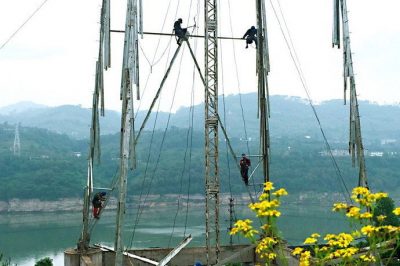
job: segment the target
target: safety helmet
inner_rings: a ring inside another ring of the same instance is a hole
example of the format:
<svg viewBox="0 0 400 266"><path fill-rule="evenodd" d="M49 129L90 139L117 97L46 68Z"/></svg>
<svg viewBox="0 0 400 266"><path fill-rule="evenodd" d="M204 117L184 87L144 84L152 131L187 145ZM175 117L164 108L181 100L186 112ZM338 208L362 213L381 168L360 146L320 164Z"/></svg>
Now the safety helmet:
<svg viewBox="0 0 400 266"><path fill-rule="evenodd" d="M102 196L104 196L108 193L104 192L101 192L100 195Z"/></svg>

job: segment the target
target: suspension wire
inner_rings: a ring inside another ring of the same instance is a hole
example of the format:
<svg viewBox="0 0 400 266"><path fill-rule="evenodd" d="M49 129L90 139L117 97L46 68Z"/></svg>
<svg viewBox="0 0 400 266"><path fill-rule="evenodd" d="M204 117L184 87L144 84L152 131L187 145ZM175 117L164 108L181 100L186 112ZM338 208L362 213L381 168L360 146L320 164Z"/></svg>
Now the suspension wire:
<svg viewBox="0 0 400 266"><path fill-rule="evenodd" d="M232 227L231 220L231 215L233 219L233 220L237 221L237 219L233 203L234 198L233 197L231 179L230 162L228 149L229 149L227 141L225 139L225 143L226 153L225 152L226 157L228 176L229 197L229 202L233 205L229 205L229 223L228 234L231 229L231 225ZM227 126L228 128L227 123L226 112L225 91L224 81L223 54L223 50L224 49L220 49L221 69L222 92L223 114L223 120L226 128ZM233 241L233 237L234 236L230 235L230 242L232 245ZM219 39L220 47L222 48L222 41L223 40ZM221 8L221 5L220 0L219 1L219 5ZM219 11L219 15L221 14ZM238 81L238 76L237 79Z"/></svg>
<svg viewBox="0 0 400 266"><path fill-rule="evenodd" d="M184 225L184 237L186 237L187 226L188 222L189 204L190 196L191 180L191 176L192 156L193 139L194 123L194 110L195 112L194 103L194 85L195 83L193 81L191 91L191 100L190 111L189 115L191 112L190 121L190 125L191 129L190 136L190 144L189 161L188 182L187 192L186 203L185 222ZM197 1L197 12L195 17L198 19L200 11L200 1ZM196 66L194 64L193 69L192 76L192 80L195 81L196 76L195 73L195 68ZM194 42L194 53L198 52L197 51L197 38ZM197 27L195 31L197 35L199 30Z"/></svg>
<svg viewBox="0 0 400 266"><path fill-rule="evenodd" d="M194 64L192 74L191 99L191 104L189 112L189 127L187 131L186 138L186 145L184 157L184 163L183 168L181 174L180 189L178 201L177 208L173 223L173 228L169 239L168 246L170 246L175 229L177 217L181 206L182 195L183 183L183 178L185 170L187 159L187 152L189 147L188 180L189 178L186 202L185 224L184 227L184 237L186 236L187 222L188 214L188 210L190 195L190 189L191 167L192 148L193 140L193 124L194 114L193 116L194 110L194 95L195 73L196 68ZM189 8L188 21L190 17L193 1L191 0ZM197 13L195 17L198 17L199 13L199 0L198 2L197 9ZM195 40L195 49L197 49L197 40ZM178 79L180 74L180 70L179 69ZM181 62L182 62L183 55L182 53ZM195 31L198 32L198 30L196 27ZM190 136L190 141L188 140Z"/></svg>
<svg viewBox="0 0 400 266"><path fill-rule="evenodd" d="M130 247L132 247L134 237L137 225L138 225L140 218L141 215L143 211L144 205L148 196L148 193L146 196L145 200L142 205L142 202L141 204L142 199L145 182L145 180L147 176L147 172L149 164L151 153L151 148L154 138L154 134L158 117L160 106L160 100L158 103L155 120L153 126L151 140L150 144L148 157L146 162L145 173L144 178L143 176L142 186L140 191L139 204L136 216L134 225L130 242ZM164 55L166 50L168 49L167 58L164 71L167 71L166 70L168 66L168 62L170 55L171 48L170 44L169 44L163 54ZM166 14L164 18L163 24L161 30L162 31L165 25L166 19L169 12L171 1L172 0L170 0L168 6ZM154 62L159 45L160 43L161 37L160 35L157 45L155 54L153 56L153 61L151 62L155 63ZM175 13L175 17L176 17L180 3L180 0L178 0L178 2ZM148 76L147 77L146 84L146 88L148 83L150 76L152 72L149 72ZM138 112L138 110L137 110L135 118L136 119ZM144 90L141 97L143 97L145 90ZM138 109L140 107L141 101L140 102ZM170 42L169 43L171 42L172 38L170 38ZM151 181L152 183L152 178Z"/></svg>
<svg viewBox="0 0 400 266"><path fill-rule="evenodd" d="M288 49L292 60L294 64L300 79L302 86L305 91L309 103L317 122L325 143L326 148L329 152L332 163L335 169L336 174L343 187L341 187L344 196L347 193L348 198L345 197L346 202L352 201L350 195L349 191L342 175L339 167L333 155L332 150L326 136L315 108L311 98L309 90L307 85L305 81L305 77L302 74L301 66L300 61L296 61L295 52L294 54L295 49L294 45L288 41L280 20L273 3L272 0L270 0L271 5L283 36ZM287 29L288 33L287 33L290 37L290 33ZM282 10L281 12L282 16L283 16ZM285 25L287 28L286 24Z"/></svg>
<svg viewBox="0 0 400 266"><path fill-rule="evenodd" d="M225 93L224 81L223 58L223 49L220 49L221 69L222 92L223 112L223 119L225 127L227 128L226 110ZM228 145L226 141L225 140L226 152L226 158L228 170L228 181L230 197L232 198L231 176L230 167L230 162L229 158ZM222 42L223 41L219 40L220 44L220 47L222 47ZM219 0L219 4L221 7L221 4Z"/></svg>
<svg viewBox="0 0 400 266"><path fill-rule="evenodd" d="M147 201L151 189L155 174L158 168L158 164L159 164L163 147L166 138L166 134L168 130L171 117L172 109L172 108L174 104L176 94L177 86L177 82L174 90L172 102L170 108L166 126L163 135L160 146L158 155L154 169L150 178L149 184L145 198L142 204L141 203L142 207L141 209L140 206L137 214L135 223L131 239L131 242L130 246L132 247L132 245L136 229L145 205ZM178 80L179 78L180 71L181 67L181 64L180 64L179 69ZM183 55L182 53L181 62L179 62L182 63L182 59ZM158 113L159 109L158 111L157 109L157 115Z"/></svg>
<svg viewBox="0 0 400 266"><path fill-rule="evenodd" d="M149 164L151 156L152 147L156 128L156 123L158 119L160 104L160 102L158 102L156 116L155 115L155 120L153 124L153 127L151 136L150 140L148 156L147 157L145 169L142 182L140 189L140 193L138 201L139 202L134 224L133 231L130 242L130 249L132 246L133 240L135 233L136 228L139 222L140 217L142 213L144 206L142 203L143 191L144 193L146 179L148 175Z"/></svg>
<svg viewBox="0 0 400 266"><path fill-rule="evenodd" d="M189 205L190 196L191 180L191 175L192 157L193 137L193 131L194 111L194 84L193 82L191 93L191 103L189 115L190 115L190 142L189 161L188 182L187 192L186 203L185 222L184 225L184 232L183 236L186 237L186 233L188 221ZM193 72L192 79L195 80L195 70L193 70Z"/></svg>
<svg viewBox="0 0 400 266"><path fill-rule="evenodd" d="M151 177L146 196L145 197L143 205L147 204L146 203L151 190L153 181L156 173L158 169L158 166L160 161L161 155L163 148L164 143L166 138L166 134L168 130L171 117L172 108L174 103L177 89L177 82L176 84L173 95L173 99L171 104L167 121L167 124L164 131L160 146L159 151L154 169ZM143 212L143 207L142 210Z"/></svg>
<svg viewBox="0 0 400 266"><path fill-rule="evenodd" d="M154 63L160 44L162 36L159 36L157 44L156 49L153 55L152 62L150 63L142 48L141 44L140 46L141 50L147 61L148 61L150 66L150 70L147 76L145 86L142 91L141 96L141 100L145 94L150 76L152 74L152 70L153 66L159 62L164 56L165 55L165 51L170 47L171 39L172 41L172 35L169 42L166 48L156 63ZM161 27L161 32L162 32L165 26L167 17L168 17L169 12L171 4L171 0L170 0L164 17L163 23ZM142 101L140 101L137 108L136 109L135 119L136 119L141 106ZM179 7L179 2L178 5Z"/></svg>
<svg viewBox="0 0 400 266"><path fill-rule="evenodd" d="M47 2L49 0L44 0L34 11L21 25L21 26L16 29L4 43L0 46L0 50L4 48L15 36L31 19Z"/></svg>
<svg viewBox="0 0 400 266"><path fill-rule="evenodd" d="M186 168L187 158L188 149L189 145L189 141L190 125L186 133L186 145L184 154L183 165L180 177L180 186L178 199L177 203L177 207L173 222L172 230L170 236L168 243L168 247L169 249L175 230L176 222L179 211L181 207L181 203L183 186L183 179ZM183 56L183 52L182 54L180 64L182 63ZM179 79L180 71L179 69L178 79ZM176 85L177 87L178 80L176 81ZM194 84L194 79L193 82ZM189 170L190 172L190 167Z"/></svg>
<svg viewBox="0 0 400 266"><path fill-rule="evenodd" d="M152 133L150 141L149 150L148 156L146 162L145 171L140 192L139 201L138 199L139 204L137 212L130 242L130 247L132 247L134 237L137 225L138 225L140 218L141 215L144 207L142 201L143 191L144 193L145 180L147 177L147 173L148 171L151 154L152 146L154 138L154 135L158 118L160 106L160 99L158 102L156 114L155 119L153 126ZM169 56L170 56L170 51L169 49L168 53L165 69L167 69Z"/></svg>
<svg viewBox="0 0 400 266"><path fill-rule="evenodd" d="M250 154L250 150L248 140L247 128L246 123L244 116L244 110L242 102L242 99L241 86L239 78L239 73L237 61L236 52L236 46L234 41L232 39L233 57L235 65L236 77L239 95L239 100L243 125L246 140L247 152L249 154ZM231 9L230 0L228 0L229 21L230 24L231 36L233 36L233 29L231 13Z"/></svg>
<svg viewBox="0 0 400 266"><path fill-rule="evenodd" d="M238 65L237 63L236 48L235 42L232 39L233 57L235 65L235 68L237 83L239 94L239 100L243 125L246 140L247 152L249 154L251 154L249 145L246 121L244 117L244 109L242 101L241 85L240 83ZM231 12L231 7L230 0L228 0L229 21L230 26L231 36L233 36L233 28ZM255 182L253 178L252 180L253 188L253 192L255 196L257 196L257 192L255 186Z"/></svg>

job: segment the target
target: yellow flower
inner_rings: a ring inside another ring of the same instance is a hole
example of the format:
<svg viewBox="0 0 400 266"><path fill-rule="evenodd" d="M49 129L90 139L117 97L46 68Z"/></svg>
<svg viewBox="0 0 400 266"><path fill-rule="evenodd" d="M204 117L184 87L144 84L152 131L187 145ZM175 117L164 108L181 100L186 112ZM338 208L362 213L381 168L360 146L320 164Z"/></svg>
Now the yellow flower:
<svg viewBox="0 0 400 266"><path fill-rule="evenodd" d="M363 219L369 219L373 217L373 215L371 213L367 212L360 214L360 216L359 217Z"/></svg>
<svg viewBox="0 0 400 266"><path fill-rule="evenodd" d="M350 247L346 249L341 250L343 251L342 252L341 256L344 258L349 258L354 255L354 254L358 252L359 249L354 247Z"/></svg>
<svg viewBox="0 0 400 266"><path fill-rule="evenodd" d="M388 193L378 192L380 193L375 193L374 195L376 200L383 199L381 198L386 198L388 197Z"/></svg>
<svg viewBox="0 0 400 266"><path fill-rule="evenodd" d="M299 266L309 266L310 264L309 260L311 256L311 255L310 251L303 251L305 252L301 253L300 257L300 261Z"/></svg>
<svg viewBox="0 0 400 266"><path fill-rule="evenodd" d="M353 189L352 194L355 195L366 195L370 194L369 190L367 189L369 188L361 187L357 187Z"/></svg>
<svg viewBox="0 0 400 266"><path fill-rule="evenodd" d="M264 191L269 191L273 189L274 189L273 184L272 182L266 182L264 185Z"/></svg>
<svg viewBox="0 0 400 266"><path fill-rule="evenodd" d="M271 193L277 197L284 196L284 195L288 195L288 192L283 188L282 188L278 190L273 193Z"/></svg>
<svg viewBox="0 0 400 266"><path fill-rule="evenodd" d="M383 222L386 218L388 216L383 215L379 215L378 217L377 215L377 219L379 222Z"/></svg>
<svg viewBox="0 0 400 266"><path fill-rule="evenodd" d="M336 235L332 234L327 234L324 239L324 240L328 241L332 239L336 238Z"/></svg>
<svg viewBox="0 0 400 266"><path fill-rule="evenodd" d="M328 246L324 246L320 248L320 251L324 252L328 251Z"/></svg>
<svg viewBox="0 0 400 266"><path fill-rule="evenodd" d="M321 236L317 233L314 233L310 236L313 238L318 238Z"/></svg>
<svg viewBox="0 0 400 266"><path fill-rule="evenodd" d="M268 224L265 224L259 228L263 229L261 230L267 231L272 227Z"/></svg>
<svg viewBox="0 0 400 266"><path fill-rule="evenodd" d="M300 247L296 247L292 253L292 255L297 255L301 254L301 253L304 249Z"/></svg>
<svg viewBox="0 0 400 266"><path fill-rule="evenodd" d="M360 257L363 261L370 262L375 262L376 260L374 256L370 254L366 255L361 255Z"/></svg>
<svg viewBox="0 0 400 266"><path fill-rule="evenodd" d="M304 244L315 244L317 241L318 240L312 237L308 237L304 242Z"/></svg>
<svg viewBox="0 0 400 266"><path fill-rule="evenodd" d="M353 240L354 239L352 235L345 233L341 233L337 235L330 234L326 235L324 239L328 241L327 244L332 247L334 247L345 248L349 246ZM335 257L337 255L336 253Z"/></svg>
<svg viewBox="0 0 400 266"><path fill-rule="evenodd" d="M277 257L276 253L269 253L268 256L269 259L272 260L276 258Z"/></svg>
<svg viewBox="0 0 400 266"><path fill-rule="evenodd" d="M359 216L360 208L356 207L352 206L354 207L352 207L349 209L348 210L346 216L354 218L358 218Z"/></svg>
<svg viewBox="0 0 400 266"><path fill-rule="evenodd" d="M364 235L371 236L374 231L375 231L375 227L371 226L372 225L368 225L363 227L362 226L361 231Z"/></svg>
<svg viewBox="0 0 400 266"><path fill-rule="evenodd" d="M276 258L276 254L272 252L269 252L273 250L273 246L278 242L277 240L271 237L265 237L258 243L256 249L256 253L260 254L261 259L262 258L267 257L270 259ZM270 254L275 254L275 257L272 255Z"/></svg>
<svg viewBox="0 0 400 266"><path fill-rule="evenodd" d="M343 209L347 209L348 207L348 205L344 203L335 203L332 210L333 211L337 212Z"/></svg>
<svg viewBox="0 0 400 266"><path fill-rule="evenodd" d="M400 207L399 207L395 209L394 208L393 213L396 215L400 215Z"/></svg>
<svg viewBox="0 0 400 266"><path fill-rule="evenodd" d="M262 193L259 198L259 201L268 200L269 196L267 193Z"/></svg>
<svg viewBox="0 0 400 266"><path fill-rule="evenodd" d="M387 225L385 226L381 226L376 228L375 231L382 232L390 233L394 233L398 231L399 231L399 227L396 227L391 225Z"/></svg>
<svg viewBox="0 0 400 266"><path fill-rule="evenodd" d="M360 231L356 230L352 232L352 236L355 238L357 238L361 236L361 235Z"/></svg>
<svg viewBox="0 0 400 266"><path fill-rule="evenodd" d="M230 235L234 235L238 233L242 233L245 237L249 238L255 236L253 235L258 233L258 231L253 229L251 225L252 221L248 219L245 220L238 220L233 227L230 232Z"/></svg>

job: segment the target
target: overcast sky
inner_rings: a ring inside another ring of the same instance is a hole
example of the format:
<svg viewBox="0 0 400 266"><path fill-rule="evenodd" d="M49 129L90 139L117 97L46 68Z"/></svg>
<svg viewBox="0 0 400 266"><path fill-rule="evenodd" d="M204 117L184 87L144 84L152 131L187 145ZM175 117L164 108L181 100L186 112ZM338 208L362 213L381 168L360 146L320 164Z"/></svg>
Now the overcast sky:
<svg viewBox="0 0 400 266"><path fill-rule="evenodd" d="M80 104L86 107L91 105L94 85L95 63L98 52L100 0L48 0L36 14L0 51L0 107L22 101L29 101L52 106L67 104ZM358 98L383 103L400 103L400 43L399 0L348 0L350 21L351 41L358 94ZM343 98L342 61L342 51L331 47L333 7L332 0L279 0L313 100L318 101ZM255 48L245 49L245 41L221 41L220 46L220 82L219 93L231 94L257 92L255 70ZM271 71L269 78L271 95L280 94L306 97L282 35L270 1L267 1ZM145 35L141 43L140 62L142 97L141 109L146 109L159 85L167 65L176 47L175 40L171 38ZM185 25L192 25L197 16L198 33L203 35L203 1L177 0L144 0L144 31L171 33L173 21L182 16ZM203 91L196 72L193 76L193 62L186 47L181 50L183 57L178 56L161 98L160 109L165 111L177 109L191 104L191 90L194 89L194 104L203 101ZM219 11L220 35L241 37L248 27L255 24L254 0L220 0ZM4 44L8 39L44 0L0 0L0 46ZM106 108L120 111L119 92L123 35L116 33L112 35L112 68L105 73L106 91ZM125 16L125 1L112 1L112 29L123 29ZM203 39L190 39L192 47L197 50L196 56L203 67ZM273 5L278 8L277 0L272 0Z"/></svg>

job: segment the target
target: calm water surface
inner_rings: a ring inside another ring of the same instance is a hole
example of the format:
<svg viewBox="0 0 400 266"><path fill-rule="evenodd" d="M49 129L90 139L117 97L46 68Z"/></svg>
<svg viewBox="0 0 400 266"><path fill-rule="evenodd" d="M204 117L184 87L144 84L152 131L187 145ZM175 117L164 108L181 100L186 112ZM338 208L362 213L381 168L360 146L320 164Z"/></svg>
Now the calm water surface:
<svg viewBox="0 0 400 266"><path fill-rule="evenodd" d="M0 252L12 258L12 262L22 266L34 265L35 261L47 256L53 259L54 265L63 265L63 252L66 248L75 247L80 234L82 217L80 212L58 212L56 213L14 213L0 214ZM134 237L132 238L136 214L136 210L129 210L126 217L125 236L125 245L135 247L159 247L174 246L181 241L184 234L190 234L194 237L190 245L195 246L204 245L204 216L202 207L195 207L191 208L186 218L185 207L176 216L177 206L159 207L155 206L144 210L136 227ZM323 234L328 233L335 233L345 230L348 226L344 218L337 214L331 212L328 206L323 208L312 206L298 206L294 204L287 204L282 206L281 210L283 214L279 220L279 227L284 237L291 244L299 244L312 233L317 232ZM115 232L115 212L106 210L102 217L92 232L92 243L100 243L112 246ZM229 227L228 209L224 205L221 209L221 234L223 243L229 243L229 236L227 228ZM237 219L251 218L252 215L245 206L235 206ZM235 237L234 243L245 243L243 239ZM257 225L257 220L253 218L255 225ZM174 232L171 238L172 227Z"/></svg>

